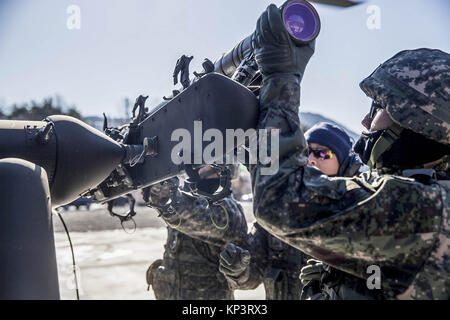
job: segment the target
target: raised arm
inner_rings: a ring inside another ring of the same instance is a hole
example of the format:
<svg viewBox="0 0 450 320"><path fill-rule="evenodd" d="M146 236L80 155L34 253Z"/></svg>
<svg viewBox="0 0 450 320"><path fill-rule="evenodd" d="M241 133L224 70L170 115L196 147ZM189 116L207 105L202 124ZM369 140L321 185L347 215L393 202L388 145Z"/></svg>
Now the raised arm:
<svg viewBox="0 0 450 320"><path fill-rule="evenodd" d="M158 210L162 219L171 227L192 237L206 242L210 244L222 247L228 242L232 242L240 244L245 239L247 232L247 225L242 207L231 197L224 198L220 201L213 204L208 203L205 199L189 196L179 191L177 177L150 187L145 191L148 204Z"/></svg>
<svg viewBox="0 0 450 320"><path fill-rule="evenodd" d="M257 62L264 78L260 96L260 112L259 127L269 130L276 128L280 129L279 154L279 171L272 175L262 175L263 165L256 165L251 171L255 201L254 206L256 221L270 233L306 253L339 269L363 278L367 278L367 267L374 264L380 267L386 279L381 285L392 289L388 292L398 294L405 291L414 280L414 276L423 265L435 246L439 232L442 213L450 201L436 184L427 186L410 179L391 176L383 176L369 183L364 176L355 178L331 178L308 166L305 155L306 143L299 125L298 110L300 103L300 82L303 74L298 66L305 66L309 59L307 52L312 53L310 46L295 47L279 29L280 17L275 14L274 7L270 6L259 19L255 33ZM283 66L291 62L292 73ZM270 63L271 58L277 59L279 63Z"/></svg>

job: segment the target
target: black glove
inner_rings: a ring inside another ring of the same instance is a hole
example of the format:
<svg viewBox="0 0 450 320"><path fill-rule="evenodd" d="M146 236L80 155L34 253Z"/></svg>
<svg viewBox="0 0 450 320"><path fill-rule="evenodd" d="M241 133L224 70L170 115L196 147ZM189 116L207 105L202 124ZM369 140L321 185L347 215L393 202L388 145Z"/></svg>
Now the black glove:
<svg viewBox="0 0 450 320"><path fill-rule="evenodd" d="M292 40L283 23L281 12L274 4L270 4L257 21L256 29L253 35L253 42L255 57L261 73L265 76L269 76L276 73L293 74L302 78L307 64L314 52L315 44L315 40L305 45L296 46Z"/></svg>
<svg viewBox="0 0 450 320"><path fill-rule="evenodd" d="M239 277L242 273L246 271L250 262L251 257L249 251L242 248L231 243L227 243L225 250L220 253L220 264L219 269L225 276L234 277Z"/></svg>
<svg viewBox="0 0 450 320"><path fill-rule="evenodd" d="M315 281L319 282L321 279L322 275L325 271L325 269L324 269L326 265L322 262L318 260L313 259L309 259L306 266L304 266L301 270L300 278L301 282L304 286L311 282L311 281Z"/></svg>

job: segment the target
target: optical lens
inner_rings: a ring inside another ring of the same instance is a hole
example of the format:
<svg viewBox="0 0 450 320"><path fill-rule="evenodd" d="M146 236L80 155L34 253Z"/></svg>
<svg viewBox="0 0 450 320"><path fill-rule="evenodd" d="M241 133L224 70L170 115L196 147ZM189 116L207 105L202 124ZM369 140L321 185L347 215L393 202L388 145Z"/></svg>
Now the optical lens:
<svg viewBox="0 0 450 320"><path fill-rule="evenodd" d="M291 2L287 4L283 11L283 20L286 28L291 35L297 40L303 42L307 42L311 41L318 35L320 28L320 20L318 15L314 8L310 5L302 1L297 0Z"/></svg>

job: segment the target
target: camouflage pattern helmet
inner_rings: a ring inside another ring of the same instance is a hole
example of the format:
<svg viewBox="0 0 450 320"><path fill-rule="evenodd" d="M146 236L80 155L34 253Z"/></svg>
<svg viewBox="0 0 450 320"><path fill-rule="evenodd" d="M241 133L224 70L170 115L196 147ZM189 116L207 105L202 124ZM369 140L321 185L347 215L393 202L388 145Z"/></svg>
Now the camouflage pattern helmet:
<svg viewBox="0 0 450 320"><path fill-rule="evenodd" d="M450 55L440 50L423 48L421 49L401 51L378 67L372 74L361 82L360 86L363 91L386 110L394 122L403 127L411 130L437 142L448 145L450 144Z"/></svg>

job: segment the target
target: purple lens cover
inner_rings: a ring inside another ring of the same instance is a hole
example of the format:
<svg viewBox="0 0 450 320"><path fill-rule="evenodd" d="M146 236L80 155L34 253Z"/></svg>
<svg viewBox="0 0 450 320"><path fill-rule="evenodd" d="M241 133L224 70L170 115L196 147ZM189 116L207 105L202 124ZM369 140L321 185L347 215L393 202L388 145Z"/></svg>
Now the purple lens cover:
<svg viewBox="0 0 450 320"><path fill-rule="evenodd" d="M318 15L314 8L308 4L302 1L292 1L286 5L283 11L283 20L286 28L289 33L296 39L305 42L311 41L318 35L320 27L320 20Z"/></svg>

